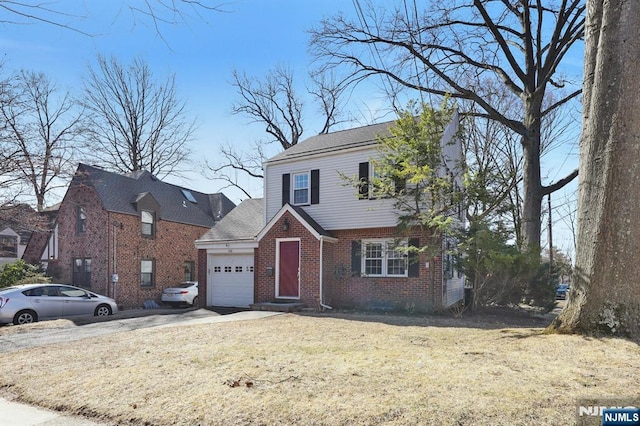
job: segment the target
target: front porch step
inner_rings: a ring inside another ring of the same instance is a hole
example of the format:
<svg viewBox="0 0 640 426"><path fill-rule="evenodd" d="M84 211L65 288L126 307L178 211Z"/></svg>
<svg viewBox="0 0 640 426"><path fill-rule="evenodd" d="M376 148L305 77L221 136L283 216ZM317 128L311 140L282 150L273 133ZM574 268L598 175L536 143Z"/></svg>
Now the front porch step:
<svg viewBox="0 0 640 426"><path fill-rule="evenodd" d="M260 303L256 303L249 305L251 310L261 311L284 312L297 312L301 310L305 307L305 303L293 302L262 302Z"/></svg>

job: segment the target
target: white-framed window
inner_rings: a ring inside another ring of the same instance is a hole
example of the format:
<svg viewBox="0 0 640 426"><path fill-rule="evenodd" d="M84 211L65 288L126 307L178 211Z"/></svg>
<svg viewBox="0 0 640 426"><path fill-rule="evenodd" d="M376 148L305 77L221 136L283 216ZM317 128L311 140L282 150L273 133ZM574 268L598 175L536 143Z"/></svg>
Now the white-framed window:
<svg viewBox="0 0 640 426"><path fill-rule="evenodd" d="M195 281L196 275L195 265L195 261L185 261L184 264L184 281Z"/></svg>
<svg viewBox="0 0 640 426"><path fill-rule="evenodd" d="M362 270L365 276L396 277L404 277L408 276L408 262L407 241L398 242L390 239L382 239L380 240L362 240Z"/></svg>
<svg viewBox="0 0 640 426"><path fill-rule="evenodd" d="M310 204L310 172L302 172L300 173L295 173L292 175L293 187L293 205L306 205Z"/></svg>
<svg viewBox="0 0 640 426"><path fill-rule="evenodd" d="M150 211L142 210L141 214L142 236L155 236L155 216L154 212Z"/></svg>
<svg viewBox="0 0 640 426"><path fill-rule="evenodd" d="M86 207L82 206L78 206L76 210L76 232L77 234L81 234L86 232L87 220L87 216Z"/></svg>
<svg viewBox="0 0 640 426"><path fill-rule="evenodd" d="M153 287L155 284L155 259L146 259L141 261L141 287Z"/></svg>

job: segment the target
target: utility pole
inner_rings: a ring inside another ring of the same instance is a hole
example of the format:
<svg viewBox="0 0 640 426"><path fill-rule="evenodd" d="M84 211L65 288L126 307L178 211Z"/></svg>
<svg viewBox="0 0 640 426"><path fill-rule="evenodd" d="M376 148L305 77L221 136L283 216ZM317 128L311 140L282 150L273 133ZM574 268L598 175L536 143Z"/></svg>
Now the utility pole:
<svg viewBox="0 0 640 426"><path fill-rule="evenodd" d="M548 194L548 231L549 253L549 277L551 277L551 272L553 264L553 251L552 228L552 213L551 196L552 195Z"/></svg>

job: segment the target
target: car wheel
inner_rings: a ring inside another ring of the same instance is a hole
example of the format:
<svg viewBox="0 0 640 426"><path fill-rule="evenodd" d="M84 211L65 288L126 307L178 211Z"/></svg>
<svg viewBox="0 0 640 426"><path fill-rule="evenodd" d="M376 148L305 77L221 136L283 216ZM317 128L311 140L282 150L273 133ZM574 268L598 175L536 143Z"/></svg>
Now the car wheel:
<svg viewBox="0 0 640 426"><path fill-rule="evenodd" d="M37 322L37 315L34 311L26 310L22 310L24 311L20 311L14 316L13 320L13 324L16 325L26 324L30 323Z"/></svg>
<svg viewBox="0 0 640 426"><path fill-rule="evenodd" d="M192 302L191 306L193 307L197 306L198 301L198 297L196 295L192 301Z"/></svg>
<svg viewBox="0 0 640 426"><path fill-rule="evenodd" d="M111 315L112 311L111 312L111 307L107 305L100 305L95 309L94 316L106 316Z"/></svg>

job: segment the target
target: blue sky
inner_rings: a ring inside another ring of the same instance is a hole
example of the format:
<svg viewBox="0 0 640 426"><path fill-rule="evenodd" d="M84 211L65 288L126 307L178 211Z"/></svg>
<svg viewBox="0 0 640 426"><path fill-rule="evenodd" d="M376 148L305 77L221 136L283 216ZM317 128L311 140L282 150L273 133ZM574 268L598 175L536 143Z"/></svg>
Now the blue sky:
<svg viewBox="0 0 640 426"><path fill-rule="evenodd" d="M252 141L266 138L263 127L249 122L248 117L231 115L231 104L238 100L237 94L230 84L232 70L237 69L260 79L278 64L291 68L299 86L299 93L304 93L307 71L312 59L307 52L308 38L307 30L318 25L322 18L341 12L355 17L354 2L347 0L233 0L221 7L227 12L203 12L200 18L188 19L187 23L160 27L164 40L158 35L149 19L131 12L128 5L143 4L140 0L62 0L50 4L72 15L57 20L94 35L90 36L43 23L17 24L0 24L0 51L7 70L23 69L44 72L62 88L78 94L88 64L95 65L96 54L113 55L123 64L128 64L133 58L141 57L150 65L156 80L161 81L175 73L179 97L187 101L187 108L197 121L198 128L192 148L195 154L192 164L194 172L188 175L188 180L178 179L171 182L210 194L222 189L222 183L205 179L199 169L199 160L215 161L220 145L230 143L236 146L248 146ZM381 97L369 92L366 99L350 98L349 113L363 124L382 118ZM565 151L552 153L553 158L544 158L549 181L561 178L577 166L577 147L569 157ZM570 245L570 235L567 230L559 231L565 224L558 220L559 232L553 243L560 248ZM563 203L574 194L576 185L575 181L566 191L554 195L554 203ZM254 196L262 196L262 184L246 180L244 184ZM314 121L305 121L307 125L303 138L313 136L319 129ZM236 203L245 197L238 191L223 189L225 193ZM582 66L581 58L568 58L567 65L577 68ZM276 154L279 146L271 145L266 152ZM311 116L315 107L307 103L306 110ZM555 213L555 219L566 215L563 210Z"/></svg>
<svg viewBox="0 0 640 426"><path fill-rule="evenodd" d="M53 5L75 15L57 20L94 35L88 36L66 29L42 23L33 23L21 25L3 24L0 36L0 52L4 59L6 70L25 69L44 72L61 87L77 93L81 87L81 79L90 63L94 67L96 54L113 55L124 65L139 56L149 64L157 81L164 81L171 73L176 75L178 95L187 102L187 108L197 120L198 129L193 147L195 154L192 168L197 169L199 158L215 159L220 144L243 145L265 137L263 126L249 124L248 117L231 115L231 104L239 99L230 83L232 70L237 69L260 79L278 64L291 68L302 93L311 58L307 52L308 37L307 30L318 24L321 18L339 12L354 13L352 2L343 0L304 1L286 0L237 0L223 4L223 12L201 12L201 18L195 16L186 23L161 27L161 38L152 26L152 21L139 14L134 16L127 5L143 2L104 0L65 0ZM217 192L223 183L203 179L200 173L194 173L188 179L174 182L204 192ZM252 184L252 196L262 196L260 184ZM229 189L229 196L237 203L243 195ZM318 131L310 125L303 137L310 137ZM311 114L315 109L309 104L306 109ZM270 147L275 155L278 147Z"/></svg>

